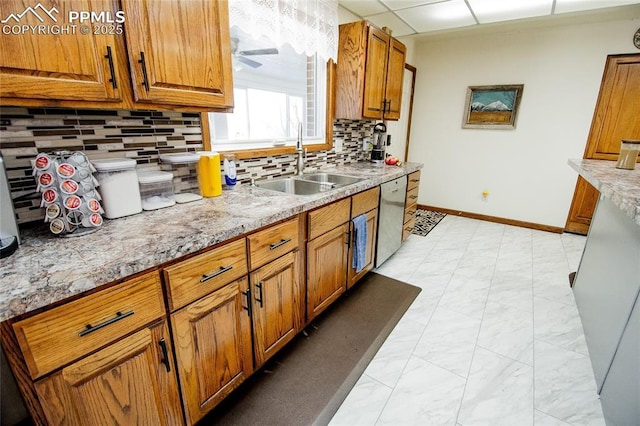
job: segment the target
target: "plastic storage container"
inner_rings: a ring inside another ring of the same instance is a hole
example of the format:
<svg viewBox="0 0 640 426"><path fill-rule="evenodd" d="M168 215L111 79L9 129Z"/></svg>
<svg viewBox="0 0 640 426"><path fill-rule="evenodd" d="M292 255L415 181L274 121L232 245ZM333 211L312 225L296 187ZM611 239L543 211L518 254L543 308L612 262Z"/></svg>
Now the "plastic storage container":
<svg viewBox="0 0 640 426"><path fill-rule="evenodd" d="M131 159L121 158L96 160L91 161L96 170L96 178L99 184L98 191L102 198L102 205L105 212L104 216L110 219L118 218L139 213L142 211L141 201L136 170L136 161Z"/></svg>
<svg viewBox="0 0 640 426"><path fill-rule="evenodd" d="M161 162L160 165L161 170L173 173L173 187L175 195L175 199L177 203L183 203L195 201L202 199L202 197L197 179L197 170L196 165L201 157L197 153L173 153L169 154L161 154L159 157Z"/></svg>
<svg viewBox="0 0 640 426"><path fill-rule="evenodd" d="M143 210L154 210L171 206L176 203L172 182L173 178L173 174L169 172L157 171L139 171L138 178L142 207Z"/></svg>
<svg viewBox="0 0 640 426"><path fill-rule="evenodd" d="M199 152L200 158L198 164L198 178L201 194L205 197L211 197L220 196L222 193L222 181L220 163L220 156L218 152L205 151L203 152Z"/></svg>

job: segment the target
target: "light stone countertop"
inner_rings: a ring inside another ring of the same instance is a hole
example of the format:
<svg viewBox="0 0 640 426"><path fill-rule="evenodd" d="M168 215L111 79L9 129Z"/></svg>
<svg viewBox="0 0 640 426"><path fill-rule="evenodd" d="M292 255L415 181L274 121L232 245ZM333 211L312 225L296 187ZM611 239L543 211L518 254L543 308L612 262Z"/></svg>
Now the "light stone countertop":
<svg viewBox="0 0 640 426"><path fill-rule="evenodd" d="M233 190L225 190L221 196L188 203L113 220L105 220L103 226L96 232L82 236L66 238L57 237L41 227L21 232L22 245L14 254L0 261L0 321L20 315L171 261L265 226L403 176L422 168L422 164L405 163L401 166L377 166L370 163L360 162L355 164L325 168L321 171L367 178L355 184L311 196L297 196L249 186L240 186Z"/></svg>
<svg viewBox="0 0 640 426"><path fill-rule="evenodd" d="M640 166L633 170L617 169L615 161L578 159L571 159L567 162L575 170L588 182L592 185L605 197L609 199L640 227Z"/></svg>

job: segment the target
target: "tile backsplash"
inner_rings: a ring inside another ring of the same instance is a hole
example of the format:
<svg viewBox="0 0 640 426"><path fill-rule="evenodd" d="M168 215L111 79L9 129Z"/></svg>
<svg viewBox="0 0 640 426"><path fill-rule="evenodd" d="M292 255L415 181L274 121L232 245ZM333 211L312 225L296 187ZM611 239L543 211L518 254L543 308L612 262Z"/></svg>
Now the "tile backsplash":
<svg viewBox="0 0 640 426"><path fill-rule="evenodd" d="M126 157L136 159L138 169L160 169L159 154L202 151L203 147L199 113L114 110L83 110L50 108L0 107L0 151L4 159L18 224L43 220L44 212L39 206L40 199L32 173L30 161L40 152L67 151L84 151L90 159ZM362 148L363 138L371 138L374 121L336 120L334 124L334 140L340 138L344 143L341 153L334 150L313 152L307 155L306 167L316 168L334 164L348 164L364 159ZM278 155L247 159L237 161L238 180L242 183L248 183L252 178L258 180L295 174L296 155ZM187 191L197 185L195 166L178 166L174 171L174 186L177 191Z"/></svg>

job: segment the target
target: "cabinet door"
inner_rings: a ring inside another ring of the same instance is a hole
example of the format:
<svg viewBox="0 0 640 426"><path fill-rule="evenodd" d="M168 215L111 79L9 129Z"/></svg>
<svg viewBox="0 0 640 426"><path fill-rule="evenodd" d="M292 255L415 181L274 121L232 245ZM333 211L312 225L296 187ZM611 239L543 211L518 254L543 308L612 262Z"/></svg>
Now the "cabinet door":
<svg viewBox="0 0 640 426"><path fill-rule="evenodd" d="M300 281L299 250L287 254L251 273L251 287L253 323L254 329L254 351L256 367L261 365L293 338L302 327L302 294Z"/></svg>
<svg viewBox="0 0 640 426"><path fill-rule="evenodd" d="M94 35L92 30L89 34L80 34L80 24L73 29L66 19L69 11L110 12L113 17L116 10L110 0L71 0L67 1L43 0L36 2L24 0L2 0L2 16L10 20L3 27L19 29L22 25L39 26L46 28L65 28L69 30L58 34L44 34L27 31L16 34L0 34L0 90L3 98L19 98L94 101L118 101L122 100L119 88L128 82L123 81L117 73L117 42L116 35L102 34Z"/></svg>
<svg viewBox="0 0 640 426"><path fill-rule="evenodd" d="M365 75L363 107L363 118L381 119L383 115L384 101L385 103L384 93L386 74L389 45L389 35L377 28L373 27L369 27L368 31L367 52L367 57Z"/></svg>
<svg viewBox="0 0 640 426"><path fill-rule="evenodd" d="M312 319L325 309L343 293L346 289L348 246L349 238L348 234L349 224L346 223L312 240L307 243L307 322Z"/></svg>
<svg viewBox="0 0 640 426"><path fill-rule="evenodd" d="M204 107L211 108L233 107L233 90L227 2L223 0L198 1L155 0L121 0L126 15L125 30L135 101L145 100L154 103Z"/></svg>
<svg viewBox="0 0 640 426"><path fill-rule="evenodd" d="M377 227L378 213L377 215L378 210L377 209L366 212L367 218L367 232L366 253L365 257L366 261L365 266L360 272L356 272L352 265L355 232L351 231L351 239L352 239L349 250L348 262L349 260L348 269L348 275L347 288L350 288L368 272L372 269L375 255L375 247Z"/></svg>
<svg viewBox="0 0 640 426"><path fill-rule="evenodd" d="M172 314L171 319L173 335L176 345L176 355L186 416L189 424L193 424L201 418L250 375L252 371L251 332L249 312L242 307L247 306L248 282L246 277L228 285Z"/></svg>
<svg viewBox="0 0 640 426"><path fill-rule="evenodd" d="M183 423L169 335L165 320L156 325L140 331L113 344L102 350L79 361L36 383L36 390L50 425L97 425L106 423L124 425L174 425Z"/></svg>
<svg viewBox="0 0 640 426"><path fill-rule="evenodd" d="M389 54L387 70L385 96L386 106L384 114L384 118L391 120L398 120L400 117L400 112L402 100L402 91L404 76L404 72L406 49L404 45L395 39L391 38L390 43Z"/></svg>

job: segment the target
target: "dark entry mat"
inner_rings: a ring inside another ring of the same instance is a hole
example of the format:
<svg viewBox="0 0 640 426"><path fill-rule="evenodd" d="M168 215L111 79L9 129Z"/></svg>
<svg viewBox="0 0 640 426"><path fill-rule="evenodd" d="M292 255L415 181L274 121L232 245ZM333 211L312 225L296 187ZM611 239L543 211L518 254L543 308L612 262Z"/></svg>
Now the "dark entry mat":
<svg viewBox="0 0 640 426"><path fill-rule="evenodd" d="M328 423L384 341L421 290L417 287L374 273L370 273L353 288L345 294L306 328L307 337L302 332L296 338L204 418L197 425L323 425Z"/></svg>

